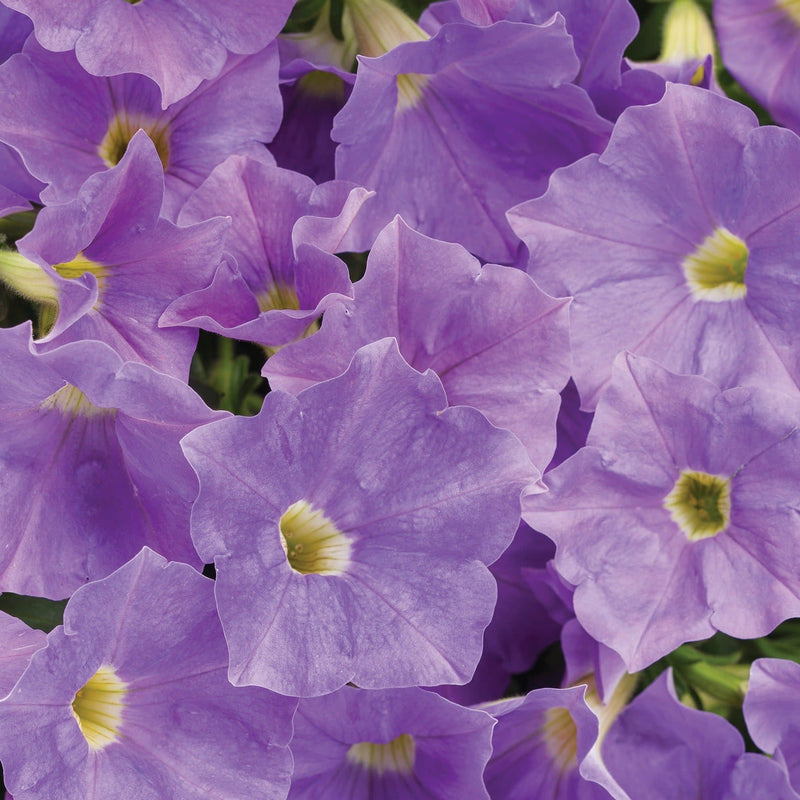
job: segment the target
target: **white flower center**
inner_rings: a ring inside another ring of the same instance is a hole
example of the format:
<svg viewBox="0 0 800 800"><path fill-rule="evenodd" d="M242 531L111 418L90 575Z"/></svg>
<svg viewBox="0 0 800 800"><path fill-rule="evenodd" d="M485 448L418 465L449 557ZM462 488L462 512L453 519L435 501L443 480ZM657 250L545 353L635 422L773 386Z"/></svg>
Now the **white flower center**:
<svg viewBox="0 0 800 800"><path fill-rule="evenodd" d="M333 522L325 516L323 512L315 509L304 499L292 504L281 517L279 525L282 545L288 562L292 569L302 574L339 575L345 573L350 564L351 540L336 528Z"/></svg>
<svg viewBox="0 0 800 800"><path fill-rule="evenodd" d="M362 742L352 745L347 752L347 760L364 768L381 775L387 772L410 774L413 770L415 758L415 743L413 737L408 734L402 734L387 743L380 743Z"/></svg>
<svg viewBox="0 0 800 800"><path fill-rule="evenodd" d="M695 299L713 302L723 302L736 300L745 297L747 290L744 279L747 266L749 252L745 242L721 226L705 239L693 253L685 258L681 264L687 283Z"/></svg>
<svg viewBox="0 0 800 800"><path fill-rule="evenodd" d="M124 700L127 693L127 685L118 678L113 668L108 666L102 666L76 694L72 704L72 709L82 733L92 750L101 750L119 739L119 733L122 722L122 716L125 705Z"/></svg>
<svg viewBox="0 0 800 800"><path fill-rule="evenodd" d="M669 510L672 518L690 541L694 541L714 536L724 530L730 521L731 503L730 479L721 476L689 470L683 470L670 493L664 498L663 507Z"/></svg>

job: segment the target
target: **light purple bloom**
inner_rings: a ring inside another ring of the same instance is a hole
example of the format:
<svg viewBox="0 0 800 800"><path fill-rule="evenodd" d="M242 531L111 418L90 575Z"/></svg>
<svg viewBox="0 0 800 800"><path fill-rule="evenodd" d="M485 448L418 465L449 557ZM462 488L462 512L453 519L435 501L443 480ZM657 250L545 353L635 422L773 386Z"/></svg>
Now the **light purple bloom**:
<svg viewBox="0 0 800 800"><path fill-rule="evenodd" d="M162 2L122 3L115 0L3 0L4 4L31 17L37 40L48 50L61 52L74 49L81 66L92 75L111 76L129 72L148 76L160 87L163 109L191 93L203 79L213 79L222 70L229 53L252 54L264 49L276 36L285 22L294 0L227 0L223 3L206 0L166 0Z"/></svg>
<svg viewBox="0 0 800 800"><path fill-rule="evenodd" d="M575 297L570 309L574 375L585 409L591 410L609 376L612 359L623 349L649 356L675 372L702 374L722 386L764 384L796 395L800 381L800 349L797 344L795 307L800 303L800 284L796 281L800 252L796 242L800 213L800 140L794 133L773 127L760 127L749 109L709 91L689 86L670 85L663 100L655 105L628 109L619 119L608 147L601 156L590 156L554 175L546 194L509 212L512 225L530 248L529 273L546 292Z"/></svg>
<svg viewBox="0 0 800 800"><path fill-rule="evenodd" d="M84 586L68 601L63 624L48 635L46 648L39 650L9 696L0 703L0 751L7 785L17 800L166 800L198 800L209 798L283 800L288 788L291 760L287 747L295 701L260 689L231 687L226 678L227 651L213 602L213 583L185 564L170 563L147 548L106 579Z"/></svg>
<svg viewBox="0 0 800 800"><path fill-rule="evenodd" d="M402 360L393 341L385 339L358 350L346 374L311 387L297 396L271 391L258 417L223 420L186 436L182 445L200 480L200 493L192 511L192 537L200 555L217 566L216 597L231 656L230 678L236 685L259 684L287 694L310 696L332 691L351 681L364 689L467 682L480 656L483 631L491 618L496 596L495 582L485 565L496 560L511 541L519 519L519 492L537 477L518 441L469 408L447 408L443 388L433 373L419 374Z"/></svg>
<svg viewBox="0 0 800 800"><path fill-rule="evenodd" d="M48 350L67 342L84 339L100 339L114 348L124 359L143 362L160 371L187 380L198 331L176 328L159 330L158 319L169 303L182 294L209 283L221 258L223 237L229 221L220 218L181 228L159 216L164 188L161 165L152 142L140 131L117 167L89 178L72 203L42 208L32 231L16 243L20 253L28 259L28 277L44 290L38 299L48 302L55 318L47 335L38 340L39 350Z"/></svg>
<svg viewBox="0 0 800 800"><path fill-rule="evenodd" d="M44 646L46 637L43 631L30 628L20 620L0 611L0 697L7 695L26 668L34 652Z"/></svg>
<svg viewBox="0 0 800 800"><path fill-rule="evenodd" d="M510 698L483 705L483 709L498 719L493 736L493 753L486 770L485 780L492 800L599 800L631 800L619 787L600 758L600 746L606 730L621 709L632 686L626 688L614 704L603 706L593 686L583 681L581 685L563 689L545 688L535 690L522 697Z"/></svg>
<svg viewBox="0 0 800 800"><path fill-rule="evenodd" d="M718 715L686 707L676 697L670 671L664 673L626 708L609 730L602 748L604 761L618 782L634 798L657 797L664 800L795 800L796 796L789 786L785 772L779 765L759 754L745 753L742 737L730 723Z"/></svg>
<svg viewBox="0 0 800 800"><path fill-rule="evenodd" d="M332 137L341 144L336 153L336 175L378 192L359 223L373 238L398 212L412 228L439 239L458 242L481 258L510 264L519 245L503 215L509 207L545 190L550 172L604 146L611 126L597 114L586 92L571 83L579 66L562 20L556 18L542 26L503 22L484 28L457 23L445 25L431 40L403 43L377 59L360 58L356 83L350 99L335 120Z"/></svg>
<svg viewBox="0 0 800 800"><path fill-rule="evenodd" d="M148 78L134 74L105 79L85 73L72 53L55 54L41 48L32 37L22 52L0 68L0 92L8 105L0 121L0 139L18 150L33 175L50 184L41 194L45 203L61 203L72 199L88 176L118 164L136 131L143 127L155 144L165 175L164 214L174 219L186 198L207 176L214 167L234 152L248 152L269 159L263 143L270 141L281 123L281 102L277 84L278 55L274 44L252 57L230 56L218 76L201 84L190 96L162 110L157 86Z"/></svg>
<svg viewBox="0 0 800 800"><path fill-rule="evenodd" d="M3 541L0 550L0 590L63 599L88 581L108 575L147 544L170 558L199 565L189 534L189 511L197 490L196 480L179 447L180 438L195 427L225 415L208 409L187 385L135 362L124 363L109 347L97 342L77 342L39 356L30 351L30 325L0 331L4 378L0 386L0 463L4 478L0 490L0 516L3 520Z"/></svg>
<svg viewBox="0 0 800 800"><path fill-rule="evenodd" d="M338 180L318 186L307 176L245 157L233 156L216 168L183 208L178 221L182 225L197 223L217 215L231 216L231 230L224 247L225 257L210 284L175 301L161 319L161 324L199 327L233 338L257 342L271 348L285 344L317 327L317 318L339 297L350 296L352 289L345 263L332 253L360 249L349 230L369 194L366 190Z"/></svg>
<svg viewBox="0 0 800 800"><path fill-rule="evenodd" d="M717 629L744 639L766 635L782 620L800 615L800 527L795 510L800 502L800 403L794 398L754 388L735 388L723 392L702 377L673 375L652 361L620 355L613 378L599 404L586 447L545 477L551 492L526 498L525 520L557 542L556 568L575 587L574 606L578 620L593 637L619 652L631 672L641 669L685 642L710 637Z"/></svg>
<svg viewBox="0 0 800 800"><path fill-rule="evenodd" d="M313 336L285 348L269 360L263 370L271 386L295 393L310 385L343 373L358 347L386 336L396 337L401 354L418 371L433 369L442 381L450 405L468 405L481 411L493 424L512 431L523 442L535 466L542 472L555 448L555 420L560 402L558 394L569 378L568 301L547 296L520 270L489 264L483 267L459 245L436 241L413 231L398 217L382 231L370 253L365 276L354 286L354 299L327 309L321 330Z"/></svg>
<svg viewBox="0 0 800 800"><path fill-rule="evenodd" d="M800 665L792 661L772 658L762 658L753 662L743 708L748 730L755 743L786 769L794 790L800 792Z"/></svg>
<svg viewBox="0 0 800 800"><path fill-rule="evenodd" d="M716 0L713 6L714 20L723 62L737 80L779 122L800 133L800 7L790 0Z"/></svg>
<svg viewBox="0 0 800 800"><path fill-rule="evenodd" d="M431 800L489 800L483 781L483 771L491 753L491 733L494 721L486 712L462 707L419 688L368 690L345 686L333 694L300 700L294 723L295 730L291 745L295 766L288 800Z"/></svg>

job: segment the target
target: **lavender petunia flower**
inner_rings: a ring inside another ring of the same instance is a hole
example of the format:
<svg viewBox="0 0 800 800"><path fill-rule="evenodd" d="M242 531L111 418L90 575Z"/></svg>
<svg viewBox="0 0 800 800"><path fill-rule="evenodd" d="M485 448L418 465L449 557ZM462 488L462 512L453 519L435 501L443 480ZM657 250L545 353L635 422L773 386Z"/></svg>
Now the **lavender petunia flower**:
<svg viewBox="0 0 800 800"><path fill-rule="evenodd" d="M3 541L0 550L0 590L53 598L65 598L85 582L106 576L147 544L171 558L199 565L189 534L189 509L197 490L196 480L178 445L180 438L195 427L225 415L210 411L187 385L135 362L124 363L111 349L99 342L77 342L38 356L29 351L30 325L0 331L0 352L5 374L0 389L0 463L4 480L0 486L0 517L3 521Z"/></svg>
<svg viewBox="0 0 800 800"><path fill-rule="evenodd" d="M398 212L414 228L439 239L458 242L481 258L510 264L519 245L503 215L510 206L545 190L551 171L605 146L611 126L598 116L586 92L571 83L579 67L562 19L555 18L542 26L503 22L484 28L462 24L447 24L429 41L406 41L378 58L360 58L354 93L335 120L332 137L341 144L336 153L336 176L376 190L376 195L359 224L374 237ZM417 28L417 39L428 36Z"/></svg>
<svg viewBox="0 0 800 800"><path fill-rule="evenodd" d="M743 708L748 730L755 743L764 751L775 756L775 761L785 766L794 790L800 793L800 664L782 659L762 658L753 662Z"/></svg>
<svg viewBox="0 0 800 800"><path fill-rule="evenodd" d="M732 725L718 715L683 706L676 698L670 671L664 673L623 711L608 733L602 748L604 761L621 786L634 798L657 797L664 800L794 800L798 796L791 790L782 767L761 755L744 752L744 743L740 734Z"/></svg>
<svg viewBox="0 0 800 800"><path fill-rule="evenodd" d="M171 301L187 292L209 283L220 260L227 220L214 219L189 227L179 227L158 216L163 194L163 176L154 145L143 132L139 132L117 167L89 178L73 202L40 210L33 230L16 243L21 255L0 252L0 275L22 294L45 304L47 334L37 341L40 350L46 351L72 340L91 339L103 340L127 360L139 361L186 381L197 340L196 330L158 329L158 319Z"/></svg>
<svg viewBox="0 0 800 800"><path fill-rule="evenodd" d="M499 720L493 735L493 753L486 770L485 780L492 800L598 800L632 800L618 785L601 758L600 749L606 733L624 706L635 684L635 679L629 678L607 705L600 701L592 681L583 680L580 685L563 689L545 688L532 691L524 697L510 698L480 706Z"/></svg>
<svg viewBox="0 0 800 800"><path fill-rule="evenodd" d="M277 84L278 56L274 44L252 57L230 56L218 76L201 84L190 96L161 111L157 85L138 74L103 79L85 73L72 53L56 54L43 49L31 38L22 52L0 68L0 94L9 100L0 122L0 139L18 150L33 174L50 184L41 194L44 203L61 203L73 199L83 182L94 173L118 164L139 127L146 131L155 144L165 174L164 214L173 219L192 190L201 184L214 167L234 152L249 152L270 159L262 143L270 141L281 123L281 101Z"/></svg>
<svg viewBox="0 0 800 800"><path fill-rule="evenodd" d="M30 628L19 619L0 611L0 697L7 695L25 670L34 652L44 647L46 636L43 631Z"/></svg>
<svg viewBox="0 0 800 800"><path fill-rule="evenodd" d="M393 341L385 339L358 350L346 374L307 389L296 398L281 392L270 392L258 417L225 420L195 431L184 439L183 448L200 479L200 493L192 511L192 536L199 553L217 566L216 597L231 656L230 678L236 685L257 684L291 695L310 696L332 691L351 681L366 689L467 682L479 658L483 631L490 620L496 597L495 582L484 565L495 561L511 541L519 519L519 491L537 477L516 438L491 426L475 409L447 407L442 385L432 373L420 375L402 360Z"/></svg>
<svg viewBox="0 0 800 800"><path fill-rule="evenodd" d="M207 798L283 800L288 789L291 761L287 746L296 701L259 689L231 687L226 678L227 652L213 602L213 583L187 565L171 563L146 548L108 578L83 587L68 601L63 624L47 636L47 647L38 651L13 690L0 704L0 751L6 784L17 800L166 800L199 800Z"/></svg>
<svg viewBox="0 0 800 800"><path fill-rule="evenodd" d="M494 721L486 712L462 707L419 688L367 690L346 686L331 695L300 700L294 724L295 730L291 745L295 766L288 800L429 800L489 800L483 781L483 771L491 753L491 733Z"/></svg>
<svg viewBox="0 0 800 800"><path fill-rule="evenodd" d="M231 215L231 231L224 248L226 257L209 285L176 300L161 318L161 324L199 327L233 338L261 343L272 349L316 329L319 316L338 298L350 296L352 290L346 266L333 252L359 249L349 230L369 192L338 180L317 187L309 177L249 158L233 156L217 167L186 204L179 217L180 224L198 223L216 215Z"/></svg>
<svg viewBox="0 0 800 800"><path fill-rule="evenodd" d="M3 0L3 4L32 18L37 40L48 50L61 52L74 49L80 65L92 75L109 76L131 73L146 75L161 89L163 109L189 94L204 80L215 78L223 68L229 53L250 54L263 50L275 38L285 22L294 0L227 0L223 3L206 0L167 0L160 2L118 2L114 0Z"/></svg>
<svg viewBox="0 0 800 800"><path fill-rule="evenodd" d="M716 0L713 6L714 20L723 62L744 88L758 100L777 121L800 133L800 6L791 0Z"/></svg>
<svg viewBox="0 0 800 800"><path fill-rule="evenodd" d="M321 330L314 336L283 349L266 363L264 371L272 387L294 392L343 372L358 347L383 337L394 336L405 359L419 371L433 369L441 379L451 405L467 405L479 409L493 424L512 431L524 443L534 464L542 472L552 456L555 445L555 420L560 402L558 394L569 378L569 347L567 325L567 301L547 297L520 270L490 264L483 267L459 245L441 242L416 233L397 218L381 232L370 253L364 278L355 285L353 301L328 308Z"/></svg>
<svg viewBox="0 0 800 800"><path fill-rule="evenodd" d="M593 637L618 651L631 671L642 669L686 641L707 638L718 630L743 639L766 635L782 620L800 615L800 527L795 510L800 500L800 403L794 398L754 388L735 388L723 392L702 377L673 375L649 360L626 355L617 360L613 378L599 404L586 447L546 476L551 493L526 498L525 520L557 542L556 567L575 586L574 605L578 620Z"/></svg>
<svg viewBox="0 0 800 800"><path fill-rule="evenodd" d="M570 309L574 375L585 409L591 410L608 378L613 357L624 348L654 358L672 371L703 374L721 386L764 384L796 395L800 381L800 361L794 309L800 301L796 272L800 264L800 250L794 245L800 212L796 187L800 176L800 139L791 132L773 127L760 127L750 110L715 93L690 86L670 85L661 103L627 110L619 119L607 150L600 157L590 156L554 175L547 194L511 210L508 218L531 250L529 272L546 292L575 297Z"/></svg>

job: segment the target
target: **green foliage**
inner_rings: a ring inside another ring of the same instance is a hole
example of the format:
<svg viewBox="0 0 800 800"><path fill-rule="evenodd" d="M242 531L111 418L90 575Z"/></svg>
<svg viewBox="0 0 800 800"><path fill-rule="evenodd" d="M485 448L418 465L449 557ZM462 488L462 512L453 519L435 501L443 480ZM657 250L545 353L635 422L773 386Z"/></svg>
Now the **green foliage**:
<svg viewBox="0 0 800 800"><path fill-rule="evenodd" d="M19 619L32 628L48 632L62 623L64 609L68 600L55 601L43 598L18 595L13 593L5 592L0 595L0 610Z"/></svg>

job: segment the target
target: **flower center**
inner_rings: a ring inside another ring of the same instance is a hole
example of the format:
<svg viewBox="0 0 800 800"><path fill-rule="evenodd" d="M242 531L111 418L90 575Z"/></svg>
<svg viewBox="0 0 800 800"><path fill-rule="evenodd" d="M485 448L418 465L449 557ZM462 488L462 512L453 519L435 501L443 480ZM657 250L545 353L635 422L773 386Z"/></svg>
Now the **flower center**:
<svg viewBox="0 0 800 800"><path fill-rule="evenodd" d="M106 414L113 414L114 410L97 406L92 403L81 390L71 384L67 384L44 400L40 405L40 409L45 411L52 410L57 410L68 416L78 416L91 417Z"/></svg>
<svg viewBox="0 0 800 800"><path fill-rule="evenodd" d="M157 153L165 170L168 166L170 150L169 145L169 130L165 122L152 119L140 114L133 114L129 116L126 111L121 111L111 121L107 132L99 146L98 153L108 167L112 167L118 164L124 155L131 140L139 128L144 129L155 145Z"/></svg>
<svg viewBox="0 0 800 800"><path fill-rule="evenodd" d="M387 743L380 743L362 742L352 745L349 749L346 757L349 762L360 765L366 769L381 775L387 772L409 774L413 771L415 756L415 743L413 737L408 734L402 734Z"/></svg>
<svg viewBox="0 0 800 800"><path fill-rule="evenodd" d="M720 227L707 237L693 253L685 258L681 265L688 285L695 299L716 302L732 301L744 297L747 291L744 279L749 253L746 243L725 228Z"/></svg>
<svg viewBox="0 0 800 800"><path fill-rule="evenodd" d="M103 665L76 694L72 704L72 709L82 732L91 750L101 750L119 739L119 732L122 721L122 715L125 705L124 700L127 693L127 685L118 678L113 668Z"/></svg>
<svg viewBox="0 0 800 800"><path fill-rule="evenodd" d="M98 292L102 291L108 272L105 266L86 258L82 253L78 253L78 255L70 261L53 265L53 269L66 279L73 279L78 278L87 273L91 273L96 277L98 286Z"/></svg>
<svg viewBox="0 0 800 800"><path fill-rule="evenodd" d="M783 10L794 23L800 27L800 0L777 0L776 4L779 9Z"/></svg>
<svg viewBox="0 0 800 800"><path fill-rule="evenodd" d="M279 525L282 545L290 566L294 570L302 574L341 575L346 571L350 563L351 543L350 539L337 529L333 522L325 516L323 512L315 509L304 499L292 504L281 517Z"/></svg>
<svg viewBox="0 0 800 800"><path fill-rule="evenodd" d="M724 477L696 471L683 470L673 488L665 498L663 504L664 508L669 510L672 518L691 542L714 536L724 530L729 523L731 507L730 490L730 480Z"/></svg>
<svg viewBox="0 0 800 800"><path fill-rule="evenodd" d="M577 764L577 727L568 709L560 707L549 709L545 712L541 734L553 763L560 773L575 768Z"/></svg>
<svg viewBox="0 0 800 800"><path fill-rule="evenodd" d="M273 283L270 287L257 295L257 300L259 309L262 313L272 310L299 310L300 306L298 297L295 289L287 285L280 283Z"/></svg>
<svg viewBox="0 0 800 800"><path fill-rule="evenodd" d="M415 107L421 100L423 95L423 91L429 80L428 76L422 74L410 73L402 73L397 76L397 100L396 111L403 111Z"/></svg>

